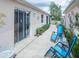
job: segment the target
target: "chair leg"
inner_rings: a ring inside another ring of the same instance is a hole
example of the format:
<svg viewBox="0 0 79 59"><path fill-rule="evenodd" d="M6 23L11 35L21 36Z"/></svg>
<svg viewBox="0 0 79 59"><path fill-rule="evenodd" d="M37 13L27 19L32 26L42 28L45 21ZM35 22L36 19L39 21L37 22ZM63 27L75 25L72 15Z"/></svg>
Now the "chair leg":
<svg viewBox="0 0 79 59"><path fill-rule="evenodd" d="M51 47L46 53L44 56L45 58L48 54L49 55L52 53L54 56L54 51L52 49L51 51ZM52 55L51 54L51 56L52 56Z"/></svg>
<svg viewBox="0 0 79 59"><path fill-rule="evenodd" d="M55 54L50 57L52 58L56 57L55 56Z"/></svg>
<svg viewBox="0 0 79 59"><path fill-rule="evenodd" d="M73 56L71 52L69 57L72 58L73 58Z"/></svg>
<svg viewBox="0 0 79 59"><path fill-rule="evenodd" d="M51 49L49 49L44 56L45 57L47 57L45 56L51 52Z"/></svg>

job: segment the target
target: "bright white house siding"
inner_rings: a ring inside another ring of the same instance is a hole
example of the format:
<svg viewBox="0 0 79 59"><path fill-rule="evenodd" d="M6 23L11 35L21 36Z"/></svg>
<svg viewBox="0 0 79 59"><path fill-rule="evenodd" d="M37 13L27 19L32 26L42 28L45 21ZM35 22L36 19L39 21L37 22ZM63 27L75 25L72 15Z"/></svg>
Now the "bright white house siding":
<svg viewBox="0 0 79 59"><path fill-rule="evenodd" d="M12 48L13 49L14 48L14 9L18 8L17 9L24 10L24 11L30 11L31 13L30 13L30 34L29 34L29 38L30 36L34 36L35 35L36 28L43 26L44 24L46 24L46 16L49 16L50 15L44 12L42 10L39 9L38 11L37 9L34 9L28 6L28 4L25 5L25 4L20 3L18 1L20 1L20 0L17 1L15 0L0 0L0 15L2 13L6 15L6 17L3 17L3 20L5 22L5 25L1 27L0 27L0 51L5 50L5 49L9 49L10 48L11 49ZM41 16L43 14L44 15L44 19L43 20L45 22L41 23ZM22 1L22 0L21 1Z"/></svg>
<svg viewBox="0 0 79 59"><path fill-rule="evenodd" d="M64 24L69 30L70 28L70 24L71 22L70 23L69 14L71 17L71 19L73 23L76 21L75 15L77 14L75 13L79 13L79 0L72 0L71 2L64 12L65 13L64 20Z"/></svg>

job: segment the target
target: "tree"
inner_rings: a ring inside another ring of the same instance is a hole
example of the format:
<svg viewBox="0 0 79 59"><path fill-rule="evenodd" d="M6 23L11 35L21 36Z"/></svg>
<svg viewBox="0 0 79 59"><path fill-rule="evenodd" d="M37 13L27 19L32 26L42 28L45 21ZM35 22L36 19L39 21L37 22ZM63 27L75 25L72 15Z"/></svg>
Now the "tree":
<svg viewBox="0 0 79 59"><path fill-rule="evenodd" d="M62 13L61 12L61 6L56 5L54 2L51 2L49 7L51 16L53 16L55 20L60 20L61 18Z"/></svg>

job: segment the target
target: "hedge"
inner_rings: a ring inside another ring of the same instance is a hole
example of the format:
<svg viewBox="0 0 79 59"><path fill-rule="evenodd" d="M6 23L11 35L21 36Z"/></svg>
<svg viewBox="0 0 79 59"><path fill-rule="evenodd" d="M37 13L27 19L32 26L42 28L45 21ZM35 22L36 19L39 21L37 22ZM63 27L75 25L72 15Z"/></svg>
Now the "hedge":
<svg viewBox="0 0 79 59"><path fill-rule="evenodd" d="M45 25L41 27L36 29L36 36L39 36L43 34L41 33L43 33L48 29L50 25L49 24L45 24Z"/></svg>

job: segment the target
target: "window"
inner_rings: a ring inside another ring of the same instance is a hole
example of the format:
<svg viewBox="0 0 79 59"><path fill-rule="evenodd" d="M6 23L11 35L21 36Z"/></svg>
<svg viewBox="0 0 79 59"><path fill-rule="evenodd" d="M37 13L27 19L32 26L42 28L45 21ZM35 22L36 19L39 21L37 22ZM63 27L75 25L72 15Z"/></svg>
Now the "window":
<svg viewBox="0 0 79 59"><path fill-rule="evenodd" d="M73 26L73 24L72 19L70 14L68 15L70 23L70 28L74 27Z"/></svg>
<svg viewBox="0 0 79 59"><path fill-rule="evenodd" d="M48 25L48 16L46 16L46 22Z"/></svg>
<svg viewBox="0 0 79 59"><path fill-rule="evenodd" d="M43 19L44 15L41 15L41 23L43 23Z"/></svg>

